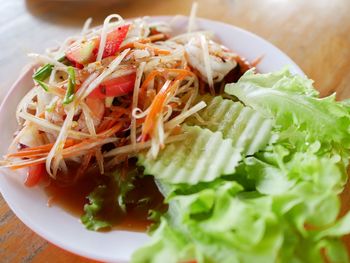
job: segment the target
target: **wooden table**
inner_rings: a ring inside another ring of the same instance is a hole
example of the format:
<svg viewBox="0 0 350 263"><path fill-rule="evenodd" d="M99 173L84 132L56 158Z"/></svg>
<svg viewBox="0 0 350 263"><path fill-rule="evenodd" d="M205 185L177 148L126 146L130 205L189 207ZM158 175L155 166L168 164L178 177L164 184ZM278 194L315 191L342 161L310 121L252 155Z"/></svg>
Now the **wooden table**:
<svg viewBox="0 0 350 263"><path fill-rule="evenodd" d="M320 91L322 95L327 95L336 91L340 100L350 96L350 68L350 0L344 0L224 0L200 0L198 13L201 17L213 19L233 24L251 31L265 38L277 46L291 57L309 77L315 80L315 85ZM58 41L78 31L87 17L94 17L94 24L100 24L106 15L112 12L118 13L127 18L146 15L163 15L188 14L193 0L162 0L86 1L13 0L9 1L0 0L0 102L4 97L6 92L18 75L21 69L28 61L25 53L32 52L43 52L45 47L51 46ZM0 196L0 262L92 262L64 251L45 241L23 225L9 209L4 201Z"/></svg>

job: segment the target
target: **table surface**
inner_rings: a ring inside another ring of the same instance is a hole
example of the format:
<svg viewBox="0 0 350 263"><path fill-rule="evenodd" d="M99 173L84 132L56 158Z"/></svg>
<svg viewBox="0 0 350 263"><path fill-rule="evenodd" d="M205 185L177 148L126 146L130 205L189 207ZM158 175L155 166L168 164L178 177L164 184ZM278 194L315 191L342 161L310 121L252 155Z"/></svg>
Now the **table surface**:
<svg viewBox="0 0 350 263"><path fill-rule="evenodd" d="M199 5L198 16L230 23L256 33L274 44L291 57L309 77L315 81L315 87L324 95L328 95L336 91L339 99L350 97L350 83L350 19L348 15L350 11L350 0L344 0L243 0L198 0ZM85 0L66 1L38 0L0 0L0 80L0 103L7 91L18 75L22 67L29 62L26 54L30 52L43 52L45 47L49 47L68 36L79 31L86 18L94 17L94 25L100 24L106 15L112 12L121 14L124 18L148 15L163 15L188 14L193 0L153 0L151 5L149 0L107 0L101 1ZM2 262L70 262L93 262L62 250L49 243L34 233L17 219L0 195L0 257Z"/></svg>

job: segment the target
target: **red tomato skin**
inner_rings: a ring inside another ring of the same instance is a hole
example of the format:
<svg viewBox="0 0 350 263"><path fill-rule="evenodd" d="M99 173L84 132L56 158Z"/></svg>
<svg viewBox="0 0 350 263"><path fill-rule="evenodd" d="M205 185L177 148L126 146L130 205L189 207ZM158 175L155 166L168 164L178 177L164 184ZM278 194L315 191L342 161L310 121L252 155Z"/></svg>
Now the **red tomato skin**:
<svg viewBox="0 0 350 263"><path fill-rule="evenodd" d="M116 55L116 54L125 38L128 32L130 26L129 24L119 27L107 35L106 42L103 55L102 58L106 58L107 57Z"/></svg>
<svg viewBox="0 0 350 263"><path fill-rule="evenodd" d="M98 51L100 43L100 37L89 40L77 46L74 46L70 49L65 54L67 58L75 67L79 68L83 68L83 65L89 63L96 61ZM128 32L130 25L128 24L120 27L107 34L105 47L103 52L102 58L104 58L115 55L118 51Z"/></svg>
<svg viewBox="0 0 350 263"><path fill-rule="evenodd" d="M27 187L32 187L37 185L45 175L46 173L45 164L36 164L38 165L30 166L28 169L27 177L24 183Z"/></svg>
<svg viewBox="0 0 350 263"><path fill-rule="evenodd" d="M97 88L92 91L89 95L90 98L98 98L103 99L107 97L116 97L120 96L125 95L133 91L136 77L136 73L131 73L131 74L104 81Z"/></svg>

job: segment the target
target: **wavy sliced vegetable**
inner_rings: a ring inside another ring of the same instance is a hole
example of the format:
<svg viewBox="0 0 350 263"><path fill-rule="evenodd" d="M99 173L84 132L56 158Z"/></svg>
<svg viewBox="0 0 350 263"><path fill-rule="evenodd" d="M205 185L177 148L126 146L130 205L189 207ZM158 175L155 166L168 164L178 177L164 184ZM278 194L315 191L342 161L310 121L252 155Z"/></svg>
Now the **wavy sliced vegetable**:
<svg viewBox="0 0 350 263"><path fill-rule="evenodd" d="M340 205L339 194L343 191L347 178L346 170L349 156L349 107L347 103L336 102L333 97L318 99L310 80L290 74L287 70L283 71L269 74L255 74L249 72L236 84L227 85L225 90L242 101L246 107L251 107L269 120L269 133L273 138L267 146L248 156L244 156L232 174L217 176L210 181L190 184L190 179L180 182L163 179L161 175L177 176L184 167L189 170L192 166L190 161L196 149L189 140L187 144L192 149L181 159L178 152L187 145L180 145L173 149L167 148L169 152L163 162L164 168L158 164L150 169L147 165L153 160L145 160L142 155L139 163L144 165L147 172L153 173L157 179L159 188L169 205L169 211L161 218L161 224L149 244L135 252L133 262L165 262L170 257L175 263L190 260L198 262L277 263L350 262L346 250L339 237L350 233L350 228L348 223L349 213L340 219ZM234 128L237 114L243 112L244 107L239 103L216 98L207 100L209 106L188 122L193 125L200 125L228 136L227 128ZM259 128L258 121L251 121L247 114L243 119ZM239 141L241 133L232 133L233 139ZM206 163L195 163L195 167L205 167ZM186 159L174 169L173 164ZM190 173L183 178L191 178L194 173ZM216 150L216 156L220 155L222 151Z"/></svg>
<svg viewBox="0 0 350 263"><path fill-rule="evenodd" d="M200 117L200 121L194 117L187 121L187 123L191 123L208 129L214 132L218 131L222 133L224 139L231 139L234 147L241 148L246 155L252 155L266 146L272 138L272 128L273 122L271 118L267 118L265 117L257 111L249 107L245 107L242 103L222 98L220 95L216 97L212 97L202 98L209 104L205 108L198 113Z"/></svg>
<svg viewBox="0 0 350 263"><path fill-rule="evenodd" d="M157 159L153 160L142 155L139 155L139 163L145 167L144 173L153 175L160 180L171 183L182 183L195 184L204 181L211 181L222 175L234 173L236 166L242 157L240 149L233 147L231 139L223 139L221 133L217 132L214 133L206 129L202 129L198 127L184 127L185 132L188 132L187 143L179 142L172 143L159 153Z"/></svg>

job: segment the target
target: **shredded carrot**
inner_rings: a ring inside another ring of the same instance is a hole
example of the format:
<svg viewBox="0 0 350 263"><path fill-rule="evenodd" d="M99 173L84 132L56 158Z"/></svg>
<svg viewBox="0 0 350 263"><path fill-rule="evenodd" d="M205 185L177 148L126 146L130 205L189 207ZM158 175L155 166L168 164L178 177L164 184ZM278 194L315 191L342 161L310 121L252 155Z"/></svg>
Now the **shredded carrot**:
<svg viewBox="0 0 350 263"><path fill-rule="evenodd" d="M185 106L186 103L190 98L193 94L192 92L188 92L188 93L184 95L181 99L181 102L183 103L178 103L178 105L184 104Z"/></svg>
<svg viewBox="0 0 350 263"><path fill-rule="evenodd" d="M262 55L258 57L251 62L251 64L254 68L255 67L259 64L260 64L260 63L264 57L266 55Z"/></svg>
<svg viewBox="0 0 350 263"><path fill-rule="evenodd" d="M135 42L134 45L135 48L140 49L149 49L153 51L156 55L169 55L171 52L168 50L162 49L157 47L153 45L153 46L151 45L138 42Z"/></svg>
<svg viewBox="0 0 350 263"><path fill-rule="evenodd" d="M65 143L64 148L66 150L79 147L86 144L92 143L99 140L112 136L115 133L120 130L122 126L122 122L120 122L104 131L97 134L98 138L84 139L86 140L80 141L73 140L71 139L67 139ZM53 144L52 143L44 145L35 147L28 148L22 151L20 151L16 153L12 153L7 155L6 158L35 158L47 156L47 155L53 146ZM21 165L21 167L25 167L27 165ZM11 166L14 167L18 167L16 166Z"/></svg>
<svg viewBox="0 0 350 263"><path fill-rule="evenodd" d="M175 126L171 132L172 135L178 135L182 133L182 127L180 125L176 125L178 126Z"/></svg>
<svg viewBox="0 0 350 263"><path fill-rule="evenodd" d="M241 69L242 74L243 73L252 68L253 66L243 57L241 57L237 55L235 59L236 59L236 61L239 65Z"/></svg>
<svg viewBox="0 0 350 263"><path fill-rule="evenodd" d="M149 43L161 40L163 40L167 37L163 34L157 34L146 38L141 39L137 41L129 43L121 47L120 46L119 52L121 52L125 50L126 49L131 48L129 49L135 48L135 43L140 43L142 44Z"/></svg>
<svg viewBox="0 0 350 263"><path fill-rule="evenodd" d="M118 112L119 114L119 112L123 114L130 115L131 112L130 109L122 107L116 106L112 106L110 107L111 111L116 112Z"/></svg>
<svg viewBox="0 0 350 263"><path fill-rule="evenodd" d="M119 121L121 121L121 117L124 115L130 116L130 112L129 111L125 109L125 111L115 111L111 112L108 116L103 119L103 120L97 128L97 133L100 133L109 129Z"/></svg>
<svg viewBox="0 0 350 263"><path fill-rule="evenodd" d="M18 158L23 157L21 158L34 156L38 154L48 153L52 148L54 144L52 143L48 144L34 147L26 148L25 149L15 153L11 153L7 155L6 154L6 158ZM65 143L64 148L70 147L76 143L76 141L71 139L67 139Z"/></svg>
<svg viewBox="0 0 350 263"><path fill-rule="evenodd" d="M184 68L185 69L190 71L190 69L188 65L189 63L188 64L189 58L188 54L185 50L184 54L184 58L185 62L183 66Z"/></svg>
<svg viewBox="0 0 350 263"><path fill-rule="evenodd" d="M130 42L132 43L127 43L127 44L121 47L120 46L119 52L121 52L127 49L131 49L134 48L134 42Z"/></svg>
<svg viewBox="0 0 350 263"><path fill-rule="evenodd" d="M98 134L99 133L103 131L109 129L107 128L110 122L110 119L104 119L97 128L96 130Z"/></svg>
<svg viewBox="0 0 350 263"><path fill-rule="evenodd" d="M76 177L76 181L77 180L84 174L87 169L93 155L92 153L87 153L89 154L86 154L83 158L82 162L78 170L75 179Z"/></svg>
<svg viewBox="0 0 350 263"><path fill-rule="evenodd" d="M169 73L173 73L182 74L186 76L192 76L196 77L196 74L189 70L184 69L172 68L165 68L161 70L164 72Z"/></svg>
<svg viewBox="0 0 350 263"><path fill-rule="evenodd" d="M171 107L171 108L175 108L180 105L182 104L177 102L176 102L172 102L167 105Z"/></svg>
<svg viewBox="0 0 350 263"><path fill-rule="evenodd" d="M106 138L111 136L117 132L122 128L123 124L123 122L119 122L111 128L107 130L97 134L98 137L101 137Z"/></svg>
<svg viewBox="0 0 350 263"><path fill-rule="evenodd" d="M197 78L196 74L190 71L191 70L172 68L161 68L163 69L158 69L151 71L143 82L140 88L139 93L139 100L141 105L143 105L145 100L146 91L149 84L153 81L156 76L162 75L165 79L169 79L169 74L173 73L174 74L181 74L187 76L191 76Z"/></svg>
<svg viewBox="0 0 350 263"><path fill-rule="evenodd" d="M147 88L147 86L151 83L149 82L153 81L155 77L161 74L161 70L154 70L152 71L148 74L146 78L143 82L140 88L139 93L139 99L143 97Z"/></svg>
<svg viewBox="0 0 350 263"><path fill-rule="evenodd" d="M119 121L117 120L110 120L106 127L106 130L110 129Z"/></svg>
<svg viewBox="0 0 350 263"><path fill-rule="evenodd" d="M163 78L159 78L157 76L154 80L154 90L158 93L161 88L165 83L165 80Z"/></svg>
<svg viewBox="0 0 350 263"><path fill-rule="evenodd" d="M101 133L112 128L119 120L118 118L114 119L105 119L100 125L97 130L100 134Z"/></svg>
<svg viewBox="0 0 350 263"><path fill-rule="evenodd" d="M44 163L47 161L44 159L40 159L36 160L31 160L30 162L26 162L20 163L19 164L10 166L10 169L13 170L20 169L22 168L34 166L40 164Z"/></svg>
<svg viewBox="0 0 350 263"><path fill-rule="evenodd" d="M160 91L155 97L150 107L150 111L146 118L142 128L141 141L146 141L153 133L154 127L157 121L158 116L163 112L163 108L166 101L166 100L170 94L174 93L177 88L180 81L185 77L183 73L177 77L171 84L165 87L163 85L163 87Z"/></svg>
<svg viewBox="0 0 350 263"><path fill-rule="evenodd" d="M145 41L153 42L166 39L168 37L164 34L160 33L161 34L157 34L149 36L148 39L146 37Z"/></svg>
<svg viewBox="0 0 350 263"><path fill-rule="evenodd" d="M136 121L137 126L139 126L144 123L145 119L145 117L138 119Z"/></svg>
<svg viewBox="0 0 350 263"><path fill-rule="evenodd" d="M183 65L182 61L178 60L180 61L176 61L173 65L174 68L180 68L178 67L183 68L182 64Z"/></svg>

